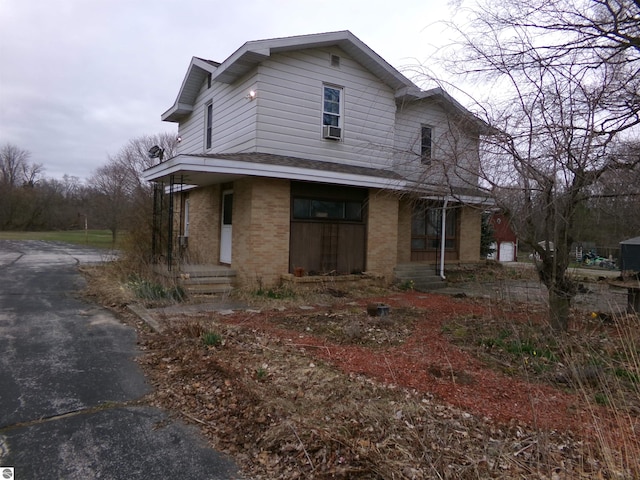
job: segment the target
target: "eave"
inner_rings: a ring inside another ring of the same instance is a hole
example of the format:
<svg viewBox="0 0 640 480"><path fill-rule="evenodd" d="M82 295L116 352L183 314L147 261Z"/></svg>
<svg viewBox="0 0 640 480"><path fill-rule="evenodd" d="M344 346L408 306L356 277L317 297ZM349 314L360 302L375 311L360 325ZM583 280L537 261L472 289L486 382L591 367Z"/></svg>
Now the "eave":
<svg viewBox="0 0 640 480"><path fill-rule="evenodd" d="M202 155L179 155L146 170L143 174L143 178L148 181L197 186L204 186L232 181L247 176L283 179L394 190L404 190L406 182L402 177L388 170L354 166L275 155L255 153L238 154Z"/></svg>
<svg viewBox="0 0 640 480"><path fill-rule="evenodd" d="M463 120L477 129L480 135L494 135L499 132L492 127L473 113L467 109L443 89L438 87L427 90L421 90L415 85L408 88L404 88L397 91L395 97L398 105L426 100L431 100L438 103L450 114L457 120Z"/></svg>
<svg viewBox="0 0 640 480"><path fill-rule="evenodd" d="M247 42L230 56L221 64L196 57L192 59L176 100L170 109L162 114L162 121L178 122L192 111L198 94L207 76L211 74L211 81L231 84L249 72L270 56L277 53L315 48L338 47L387 85L395 91L415 87L413 83L349 31L332 32L253 41Z"/></svg>
<svg viewBox="0 0 640 480"><path fill-rule="evenodd" d="M185 116L192 112L198 94L204 82L208 76L213 74L220 64L209 60L193 57L191 61L175 102L161 117L163 121L178 122Z"/></svg>

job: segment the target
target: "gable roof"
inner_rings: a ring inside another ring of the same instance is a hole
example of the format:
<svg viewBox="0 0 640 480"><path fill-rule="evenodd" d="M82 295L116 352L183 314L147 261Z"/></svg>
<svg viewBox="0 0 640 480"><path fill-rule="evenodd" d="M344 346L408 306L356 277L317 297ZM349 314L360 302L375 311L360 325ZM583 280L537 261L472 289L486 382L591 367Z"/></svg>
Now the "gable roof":
<svg viewBox="0 0 640 480"><path fill-rule="evenodd" d="M358 38L348 30L251 41L247 42L221 63L193 56L175 102L161 117L163 121L177 122L183 117L193 111L195 102L203 82L211 74L211 81L232 83L247 73L261 62L276 53L324 47L337 46L368 70L394 91L397 103L412 102L431 99L441 103L444 108L460 118L468 121L483 133L488 134L492 133L487 124L464 107L440 87L422 90Z"/></svg>
<svg viewBox="0 0 640 480"><path fill-rule="evenodd" d="M174 105L161 116L164 121L178 121L182 116L191 112L202 83L210 74L213 82L232 83L270 56L277 53L314 48L337 46L395 91L419 90L414 84L364 43L349 31L332 32L252 41L247 42L221 63L194 57L192 59Z"/></svg>

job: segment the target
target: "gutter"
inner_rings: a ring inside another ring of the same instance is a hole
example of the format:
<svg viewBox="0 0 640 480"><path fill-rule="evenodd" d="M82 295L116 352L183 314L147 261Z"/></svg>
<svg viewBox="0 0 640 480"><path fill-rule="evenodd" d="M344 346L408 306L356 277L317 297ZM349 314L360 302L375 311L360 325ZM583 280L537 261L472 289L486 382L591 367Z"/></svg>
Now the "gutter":
<svg viewBox="0 0 640 480"><path fill-rule="evenodd" d="M444 197L444 201L442 211L441 243L440 256L440 276L442 280L446 280L445 272L445 257L446 235L446 211L449 199L448 197Z"/></svg>

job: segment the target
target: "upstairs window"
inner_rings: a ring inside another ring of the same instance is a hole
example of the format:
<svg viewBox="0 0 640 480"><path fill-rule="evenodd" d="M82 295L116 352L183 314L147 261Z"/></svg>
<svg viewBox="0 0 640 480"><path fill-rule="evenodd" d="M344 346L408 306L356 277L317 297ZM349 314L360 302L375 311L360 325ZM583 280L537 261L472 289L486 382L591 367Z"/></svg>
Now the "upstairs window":
<svg viewBox="0 0 640 480"><path fill-rule="evenodd" d="M421 160L423 164L430 164L432 159L432 128L427 126L421 126Z"/></svg>
<svg viewBox="0 0 640 480"><path fill-rule="evenodd" d="M323 126L341 127L342 96L343 92L341 87L327 86L323 86Z"/></svg>
<svg viewBox="0 0 640 480"><path fill-rule="evenodd" d="M210 103L206 105L205 131L205 147L208 151L212 146L212 121L213 113L212 104Z"/></svg>

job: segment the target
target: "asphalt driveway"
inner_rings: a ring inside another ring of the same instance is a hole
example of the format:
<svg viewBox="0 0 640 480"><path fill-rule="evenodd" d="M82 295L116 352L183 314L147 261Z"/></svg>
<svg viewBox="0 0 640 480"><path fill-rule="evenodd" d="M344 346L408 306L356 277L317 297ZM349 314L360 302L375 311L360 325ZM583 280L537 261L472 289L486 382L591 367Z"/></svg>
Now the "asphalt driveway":
<svg viewBox="0 0 640 480"><path fill-rule="evenodd" d="M85 283L78 271L78 264L105 261L105 252L71 245L36 241L0 241L0 467L13 467L16 480L65 479L71 480L110 479L225 479L239 478L236 467L230 459L210 449L195 429L172 419L165 412L146 406L140 400L150 390L134 359L137 354L135 332L101 307L87 302L78 295Z"/></svg>

